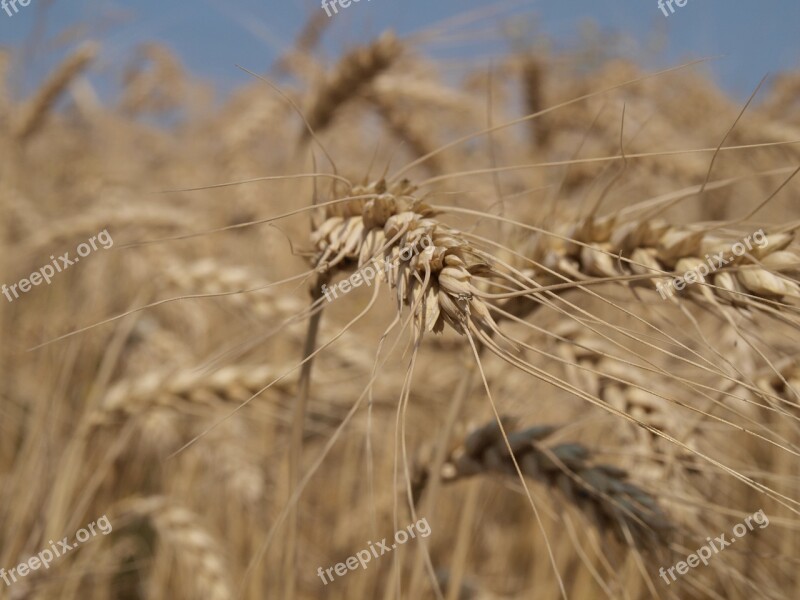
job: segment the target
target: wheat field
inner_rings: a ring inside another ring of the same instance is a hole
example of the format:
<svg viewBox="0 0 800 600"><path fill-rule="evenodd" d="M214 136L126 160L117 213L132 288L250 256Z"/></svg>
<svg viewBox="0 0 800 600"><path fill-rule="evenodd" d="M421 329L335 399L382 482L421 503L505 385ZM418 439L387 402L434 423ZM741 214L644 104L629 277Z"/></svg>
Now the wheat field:
<svg viewBox="0 0 800 600"><path fill-rule="evenodd" d="M792 599L800 595L800 461L800 314L799 204L800 72L773 74L743 103L715 86L704 57L657 71L599 49L603 40L588 38L569 54L519 40L506 22L468 13L404 37L389 30L329 57L318 50L328 19L316 14L268 73L242 73L244 83L220 105L163 45L144 45L120 75L123 87L112 101L99 100L88 78L104 53L100 44L83 43L27 96L10 84L15 52L0 50L0 187L2 279L0 368L0 577L0 597L14 599L517 599ZM494 28L510 49L491 64L433 60L424 51L425 40L463 34L464 27ZM103 517L113 526L37 569L29 560Z"/></svg>

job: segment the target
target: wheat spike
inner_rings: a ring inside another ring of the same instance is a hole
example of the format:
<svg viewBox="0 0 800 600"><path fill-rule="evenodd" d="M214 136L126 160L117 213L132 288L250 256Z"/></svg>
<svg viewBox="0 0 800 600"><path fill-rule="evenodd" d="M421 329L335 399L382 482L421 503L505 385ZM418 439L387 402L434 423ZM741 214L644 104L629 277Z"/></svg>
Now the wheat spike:
<svg viewBox="0 0 800 600"><path fill-rule="evenodd" d="M151 524L158 535L160 546L155 553L158 561L168 558L171 564L177 565L177 571L169 574L170 578L179 577L183 589L188 597L212 600L228 600L234 597L229 571L222 550L222 544L201 527L197 516L188 510L175 505L166 497L155 496L139 499L129 499L122 502L113 510L115 524L130 525L144 519Z"/></svg>
<svg viewBox="0 0 800 600"><path fill-rule="evenodd" d="M391 66L401 54L403 46L392 32L386 32L370 45L353 50L342 58L333 73L316 92L307 115L308 125L317 133L329 125L339 108L348 100L356 96L380 74ZM307 139L309 131L304 131L302 139Z"/></svg>
<svg viewBox="0 0 800 600"><path fill-rule="evenodd" d="M398 311L405 306L413 307L416 330L440 333L446 323L462 335L473 325L486 332L498 332L497 326L486 304L479 296L479 278L496 274L483 256L464 239L460 232L434 219L435 211L413 195L415 188L404 180L387 189L385 182L379 181L366 186L355 186L351 192L353 196L375 195L371 200L358 199L332 206L327 212L328 217L312 235L311 240L317 252L313 262L315 268L323 272L355 266L364 267L378 253L378 278L395 290ZM412 248L425 249L407 259L402 256Z"/></svg>
<svg viewBox="0 0 800 600"><path fill-rule="evenodd" d="M56 69L32 98L26 102L22 108L14 129L14 135L18 140L23 140L31 136L40 127L51 108L60 95L75 78L79 74L90 64L99 51L99 47L91 42L83 45L70 56Z"/></svg>
<svg viewBox="0 0 800 600"><path fill-rule="evenodd" d="M528 272L542 285L563 283L566 279L580 281L588 278L633 275L654 276L630 284L654 287L668 284L671 277L681 277L686 273L708 263L708 258L722 251L727 264L717 270L711 268L706 280L714 286L691 282L681 291L671 287L664 293L673 298L687 296L694 300L732 306L757 308L761 305L746 294L762 299L788 301L800 299L800 283L791 276L797 272L800 255L786 249L793 241L792 233L778 233L767 236L768 244L762 248L754 246L741 256L734 256L730 248L738 240L726 240L703 231L672 225L657 219L621 223L613 216L590 218L560 228L559 237L544 236L535 247L532 258L542 265Z"/></svg>
<svg viewBox="0 0 800 600"><path fill-rule="evenodd" d="M87 417L90 432L126 423L131 419L138 420L151 445L162 452L173 447L180 439L176 428L175 417L181 414L193 414L203 410L207 411L225 405L238 406L275 379L284 372L267 366L250 367L241 365L225 367L208 375L193 369L159 372L153 371L142 377L119 382L108 391L100 408ZM270 390L286 393L292 389L285 379L274 385Z"/></svg>
<svg viewBox="0 0 800 600"><path fill-rule="evenodd" d="M545 446L541 441L558 429L553 426L537 426L515 431L514 420L504 417L503 421L511 447L524 475L556 489L591 518L601 528L614 530L621 536L623 527L629 527L637 541L666 542L674 528L672 524L653 496L629 482L626 471L613 466L593 463L591 451L577 442ZM515 477L516 471L497 422L493 421L472 431L451 452L439 475L444 482L452 482L469 477L491 473ZM429 475L424 466L415 473L414 492L418 497L423 491Z"/></svg>

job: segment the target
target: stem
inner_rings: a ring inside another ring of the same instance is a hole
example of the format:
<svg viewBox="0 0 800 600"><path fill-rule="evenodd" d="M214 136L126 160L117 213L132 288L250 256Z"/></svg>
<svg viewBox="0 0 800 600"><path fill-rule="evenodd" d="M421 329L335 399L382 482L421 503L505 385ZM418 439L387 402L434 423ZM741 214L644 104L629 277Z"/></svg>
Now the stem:
<svg viewBox="0 0 800 600"><path fill-rule="evenodd" d="M447 583L447 593L446 600L458 600L461 596L461 589L468 559L472 534L472 527L478 507L479 494L481 487L480 481L471 481L468 485L456 538L453 548L453 556Z"/></svg>
<svg viewBox="0 0 800 600"><path fill-rule="evenodd" d="M290 442L288 478L288 495L290 499L299 484L305 426L305 419L310 389L313 358L303 364L300 375L297 400L294 408ZM296 588L295 582L298 518L298 505L293 506L288 515L288 527L284 559L284 568L286 591L284 597L288 600L294 600ZM317 338L323 310L321 309L311 315L308 325L303 351L303 360L309 359L316 349ZM312 304L321 298L322 294L321 288L324 281L320 277L312 288Z"/></svg>
<svg viewBox="0 0 800 600"><path fill-rule="evenodd" d="M473 386L475 375L475 366L473 361L468 368L468 372L459 380L458 385L453 394L445 421L439 437L439 442L436 447L434 457L430 467L426 492L420 502L420 509L417 513L427 517L430 522L434 522L434 512L437 505L436 500L441 487L441 481L438 475L447 457L449 446L449 441L458 418ZM412 573L409 598L421 598L419 587L423 568L424 556L421 544L416 556ZM478 352L482 351L482 345Z"/></svg>

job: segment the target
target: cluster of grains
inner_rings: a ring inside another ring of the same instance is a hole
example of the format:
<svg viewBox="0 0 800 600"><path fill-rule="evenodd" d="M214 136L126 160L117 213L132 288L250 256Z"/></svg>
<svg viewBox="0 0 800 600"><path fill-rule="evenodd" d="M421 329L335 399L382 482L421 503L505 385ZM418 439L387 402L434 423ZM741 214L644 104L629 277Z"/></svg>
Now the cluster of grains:
<svg viewBox="0 0 800 600"><path fill-rule="evenodd" d="M768 243L762 247L755 245L740 256L735 256L730 248L738 240L711 235L703 230L671 225L664 221L653 219L621 223L613 216L585 219L573 225L564 226L557 237L549 237L536 247L533 253L539 266L533 272L541 284L563 283L566 278L578 281L596 277L613 277L631 275L644 276L639 282L651 286L668 286L671 277L680 277L704 265L712 273L704 278L709 285L687 285L683 292L668 287L668 294L686 294L713 302L742 306L758 306L756 299L783 301L800 298L800 286L796 279L800 256L788 248L794 237L791 233L767 234ZM720 262L715 258L721 252L726 264L714 271Z"/></svg>
<svg viewBox="0 0 800 600"><path fill-rule="evenodd" d="M311 240L317 253L313 262L316 269L323 272L355 266L360 269L375 259L380 278L395 290L398 310L405 306L412 308L417 331L442 332L446 323L459 333L464 333L473 325L488 333L498 330L484 301L476 295L480 292L474 279L493 275L493 268L460 233L435 219L435 211L411 194L416 190L406 181L388 188L382 180L366 186L353 187L351 197L374 196L367 199L359 198L335 205L327 213L325 221L312 233ZM407 258L410 249L419 250Z"/></svg>
<svg viewBox="0 0 800 600"><path fill-rule="evenodd" d="M653 496L629 482L627 472L615 466L594 463L589 449L577 443L546 445L540 443L557 429L552 426L539 426L513 431L513 420L503 418L504 427L508 433L508 441L523 474L556 489L594 521L599 528L615 530L621 537L627 528L638 542L667 540L674 527ZM492 422L472 431L450 454L439 475L442 481L451 482L473 476L494 473L515 477L517 473L498 424ZM423 468L415 476L415 494L419 496L423 491L430 474Z"/></svg>
<svg viewBox="0 0 800 600"><path fill-rule="evenodd" d="M253 393L277 377L279 372L275 367L236 365L222 368L210 373L205 373L199 370L189 369L177 372L153 372L147 376L130 381L123 381L112 387L106 395L101 413L100 422L106 421L113 415L134 415L151 406L164 406L176 409L183 404L199 406L221 403L238 403L246 399ZM276 386L279 390L287 385L278 383Z"/></svg>
<svg viewBox="0 0 800 600"><path fill-rule="evenodd" d="M246 401L277 378L282 373L271 366L257 366L238 365L225 367L211 373L190 369L160 372L154 371L143 376L117 383L108 392L101 407L87 417L90 432L120 427L129 423L136 424L142 437L140 446L148 452L162 456L167 452L173 451L190 438L194 428L186 427L185 417L189 415L207 416L226 406L231 410ZM291 393L291 387L284 379L270 388L272 394Z"/></svg>

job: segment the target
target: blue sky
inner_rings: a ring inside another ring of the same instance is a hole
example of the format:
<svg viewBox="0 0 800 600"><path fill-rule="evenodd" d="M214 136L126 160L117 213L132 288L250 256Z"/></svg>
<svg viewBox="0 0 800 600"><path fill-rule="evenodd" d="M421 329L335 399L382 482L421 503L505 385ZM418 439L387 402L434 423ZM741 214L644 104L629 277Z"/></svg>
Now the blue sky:
<svg viewBox="0 0 800 600"><path fill-rule="evenodd" d="M30 58L18 84L25 89L66 51L56 47L57 36L69 28L83 24L94 38L103 41L103 66L119 66L139 43L156 40L170 47L193 73L215 83L222 94L244 81L247 76L233 66L237 63L262 72L291 40L310 12L323 10L317 1L295 0L195 0L191 1L147 0L120 2L105 0L35 0L11 17L0 11L0 46L28 46ZM681 63L687 59L722 55L708 66L723 87L740 97L746 97L765 73L800 68L800 0L690 0L667 18L658 8L657 0L544 0L533 2L518 2L519 8L506 10L503 14L536 14L536 29L520 20L532 39L538 30L563 47L570 47L588 21L593 21L604 31L619 33L631 40L624 50L652 68ZM416 32L432 23L470 10L494 6L485 0L360 0L331 18L331 26L325 37L324 48L333 55L390 26L402 35ZM431 43L421 49L436 56L469 58L478 62L502 51L502 43L490 44L477 34L471 41ZM487 28L485 19L469 27L475 31ZM36 30L44 32L44 36L34 36Z"/></svg>

